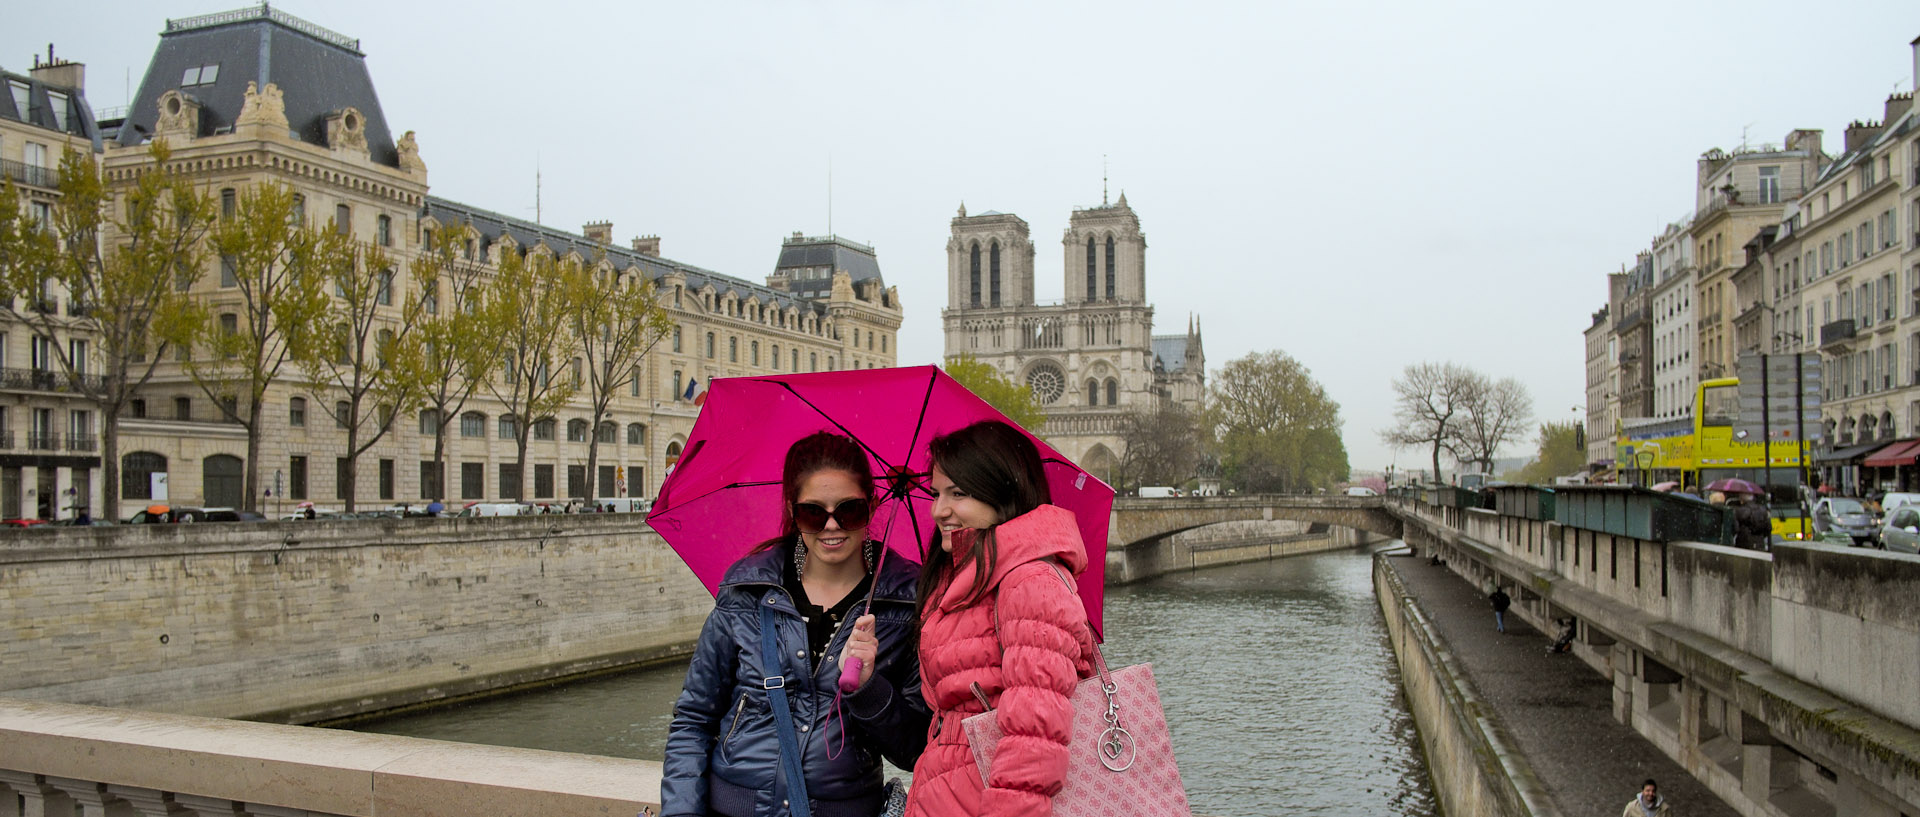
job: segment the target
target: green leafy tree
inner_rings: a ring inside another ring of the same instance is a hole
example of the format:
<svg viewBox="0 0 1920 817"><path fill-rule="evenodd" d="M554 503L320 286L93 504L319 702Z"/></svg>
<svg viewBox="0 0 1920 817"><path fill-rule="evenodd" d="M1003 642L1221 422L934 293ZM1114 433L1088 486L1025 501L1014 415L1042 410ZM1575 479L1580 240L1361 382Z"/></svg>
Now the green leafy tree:
<svg viewBox="0 0 1920 817"><path fill-rule="evenodd" d="M1152 405L1130 412L1121 418L1121 435L1126 448L1120 464L1119 490L1135 491L1142 485L1182 485L1195 477L1205 454L1200 433L1200 418L1175 402L1159 401Z"/></svg>
<svg viewBox="0 0 1920 817"><path fill-rule="evenodd" d="M486 301L487 282L483 266L458 252L459 242L447 237L432 243L408 264L415 292L421 293L421 318L398 360L417 371L411 376L424 385L420 403L428 412L434 435L433 465L440 479L428 489L429 499L444 500L447 496L446 445L449 425L457 419L476 390L504 363L504 339L501 326L488 320L481 307Z"/></svg>
<svg viewBox="0 0 1920 817"><path fill-rule="evenodd" d="M1350 470L1340 432L1339 407L1300 362L1277 350L1252 354L1229 363L1210 377L1207 427L1215 430L1224 454L1224 466L1237 487L1247 492L1302 491L1327 487L1347 479Z"/></svg>
<svg viewBox="0 0 1920 817"><path fill-rule="evenodd" d="M331 292L316 322L314 348L300 360L312 394L341 397L337 404L321 399L322 411L346 432L344 510L356 510L358 459L391 431L397 418L416 410L426 387L426 367L401 358L418 354L411 337L425 308L420 300L408 296L390 258L380 247L361 243L340 232L330 231L315 237L311 268L325 279Z"/></svg>
<svg viewBox="0 0 1920 817"><path fill-rule="evenodd" d="M1509 481L1540 485L1551 484L1555 477L1570 475L1583 471L1586 464L1584 447L1581 443L1581 423L1577 421L1544 423L1538 427L1538 450L1532 462L1506 477Z"/></svg>
<svg viewBox="0 0 1920 817"><path fill-rule="evenodd" d="M294 193L283 185L269 182L239 191L233 215L222 218L212 230L209 243L223 266L221 291L193 305L191 354L182 363L190 379L219 409L224 417L243 426L247 435L244 507L254 511L260 498L260 449L267 392L289 365L297 365L325 349L326 332L322 331L329 304L326 255L329 245L320 234L301 223Z"/></svg>
<svg viewBox="0 0 1920 817"><path fill-rule="evenodd" d="M563 285L558 262L542 250L522 256L511 248L503 248L494 281L487 289L488 296L482 308L489 335L500 339L505 359L495 374L484 381L490 393L511 411L516 448L516 479L510 490L515 501L525 501L527 445L537 423L553 423L558 412L575 395L576 385L571 377L556 376L556 370L568 360L574 307L569 290Z"/></svg>
<svg viewBox="0 0 1920 817"><path fill-rule="evenodd" d="M1029 386L1012 382L1003 376L992 366L968 355L949 357L944 368L947 374L1028 431L1038 433L1047 418L1044 411L1036 401Z"/></svg>
<svg viewBox="0 0 1920 817"><path fill-rule="evenodd" d="M638 382L646 354L673 329L673 323L661 305L656 287L636 274L624 276L597 264L567 266L560 275L571 302L571 332L586 372L581 381L594 417L590 430L587 466L588 494L591 499L597 477L601 424L607 422L608 408L616 394Z"/></svg>
<svg viewBox="0 0 1920 817"><path fill-rule="evenodd" d="M9 180L0 191L0 284L13 298L6 298L9 315L42 337L91 340L91 347L51 343L61 374L59 387L92 402L100 416L104 494L101 510L105 518L117 518L120 494L119 418L149 379L166 351L186 336L190 303L183 289L197 279L205 257L201 242L212 224L216 206L182 175L161 172L143 173L119 195L125 206L117 207L90 154L68 149L62 159L59 202L52 208L52 225L41 225L19 208L22 200ZM171 156L164 141L156 140L148 150L155 167L165 167ZM64 291L68 309L54 309L53 297Z"/></svg>
<svg viewBox="0 0 1920 817"><path fill-rule="evenodd" d="M1430 446L1434 479L1440 479L1440 453L1456 444L1460 437L1460 426L1464 423L1473 403L1485 388L1485 378L1467 367L1452 363L1421 363L1408 365L1401 376L1391 384L1396 396L1395 426L1380 432L1382 440L1396 449Z"/></svg>

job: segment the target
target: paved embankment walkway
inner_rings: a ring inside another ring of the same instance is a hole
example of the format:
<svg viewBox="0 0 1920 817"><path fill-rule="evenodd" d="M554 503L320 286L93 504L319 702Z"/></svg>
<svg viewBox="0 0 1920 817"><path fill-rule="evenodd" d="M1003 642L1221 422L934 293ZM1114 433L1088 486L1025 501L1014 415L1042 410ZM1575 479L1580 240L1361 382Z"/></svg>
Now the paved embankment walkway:
<svg viewBox="0 0 1920 817"><path fill-rule="evenodd" d="M1424 557L1388 556L1387 560L1458 661L1464 666L1481 700L1491 707L1566 817L1619 814L1646 778L1655 778L1676 813L1694 817L1739 817L1737 813L1648 741L1612 716L1612 681L1572 655L1546 653L1550 638L1509 614L1504 635L1495 630L1491 605L1475 586L1446 567L1430 565Z"/></svg>

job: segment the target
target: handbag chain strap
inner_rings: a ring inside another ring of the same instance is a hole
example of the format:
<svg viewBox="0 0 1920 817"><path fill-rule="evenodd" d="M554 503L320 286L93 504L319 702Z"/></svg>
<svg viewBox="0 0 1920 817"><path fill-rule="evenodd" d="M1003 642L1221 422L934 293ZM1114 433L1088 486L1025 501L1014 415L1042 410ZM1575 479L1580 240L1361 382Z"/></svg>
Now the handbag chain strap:
<svg viewBox="0 0 1920 817"><path fill-rule="evenodd" d="M1103 719L1107 726L1100 736L1095 750L1104 766L1113 772L1123 772L1130 768L1136 756L1135 740L1121 722L1117 697L1118 685L1111 677L1103 652L1097 641L1093 645L1095 668L1108 703ZM1056 560L1048 559L1048 563L1054 573L1066 586L1071 596L1078 600L1078 591ZM998 589L994 601L994 615L996 638L1000 646L1004 668L1005 645L1001 627ZM973 694L986 711L991 711L993 707L977 681L970 685Z"/></svg>

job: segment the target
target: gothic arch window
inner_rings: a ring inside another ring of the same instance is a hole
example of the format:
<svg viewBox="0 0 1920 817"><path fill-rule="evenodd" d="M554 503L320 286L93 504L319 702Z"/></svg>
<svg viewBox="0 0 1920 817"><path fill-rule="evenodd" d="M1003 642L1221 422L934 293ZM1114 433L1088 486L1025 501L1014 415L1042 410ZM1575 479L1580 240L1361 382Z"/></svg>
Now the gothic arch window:
<svg viewBox="0 0 1920 817"><path fill-rule="evenodd" d="M1105 298L1111 300L1115 298L1115 280L1116 276L1115 253L1115 238L1110 234L1106 239L1105 256Z"/></svg>
<svg viewBox="0 0 1920 817"><path fill-rule="evenodd" d="M976 242L971 245L970 256L970 272L969 276L970 290L970 305L977 307L982 305L981 256L980 246Z"/></svg>
<svg viewBox="0 0 1920 817"><path fill-rule="evenodd" d="M1095 300L1098 296L1096 264L1096 248L1095 239L1089 235L1087 240L1086 259L1086 300Z"/></svg>
<svg viewBox="0 0 1920 817"><path fill-rule="evenodd" d="M991 243L990 250L990 289L991 305L997 307L1002 304L1001 273L1001 251L997 240Z"/></svg>
<svg viewBox="0 0 1920 817"><path fill-rule="evenodd" d="M1112 378L1108 378L1105 383L1106 395L1106 404L1110 406L1118 405L1118 384L1116 379Z"/></svg>
<svg viewBox="0 0 1920 817"><path fill-rule="evenodd" d="M1089 379L1086 383L1087 405L1092 406L1099 406L1099 384L1097 380Z"/></svg>

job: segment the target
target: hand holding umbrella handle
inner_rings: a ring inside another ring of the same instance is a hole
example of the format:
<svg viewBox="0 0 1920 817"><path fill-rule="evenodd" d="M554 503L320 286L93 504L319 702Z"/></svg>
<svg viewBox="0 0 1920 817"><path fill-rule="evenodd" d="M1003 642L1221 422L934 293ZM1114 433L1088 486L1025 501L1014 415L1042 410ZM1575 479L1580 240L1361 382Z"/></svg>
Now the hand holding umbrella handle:
<svg viewBox="0 0 1920 817"><path fill-rule="evenodd" d="M844 694L850 694L858 690L860 685L859 678L863 663L858 656L849 656L844 659L843 666L838 682L838 690Z"/></svg>

